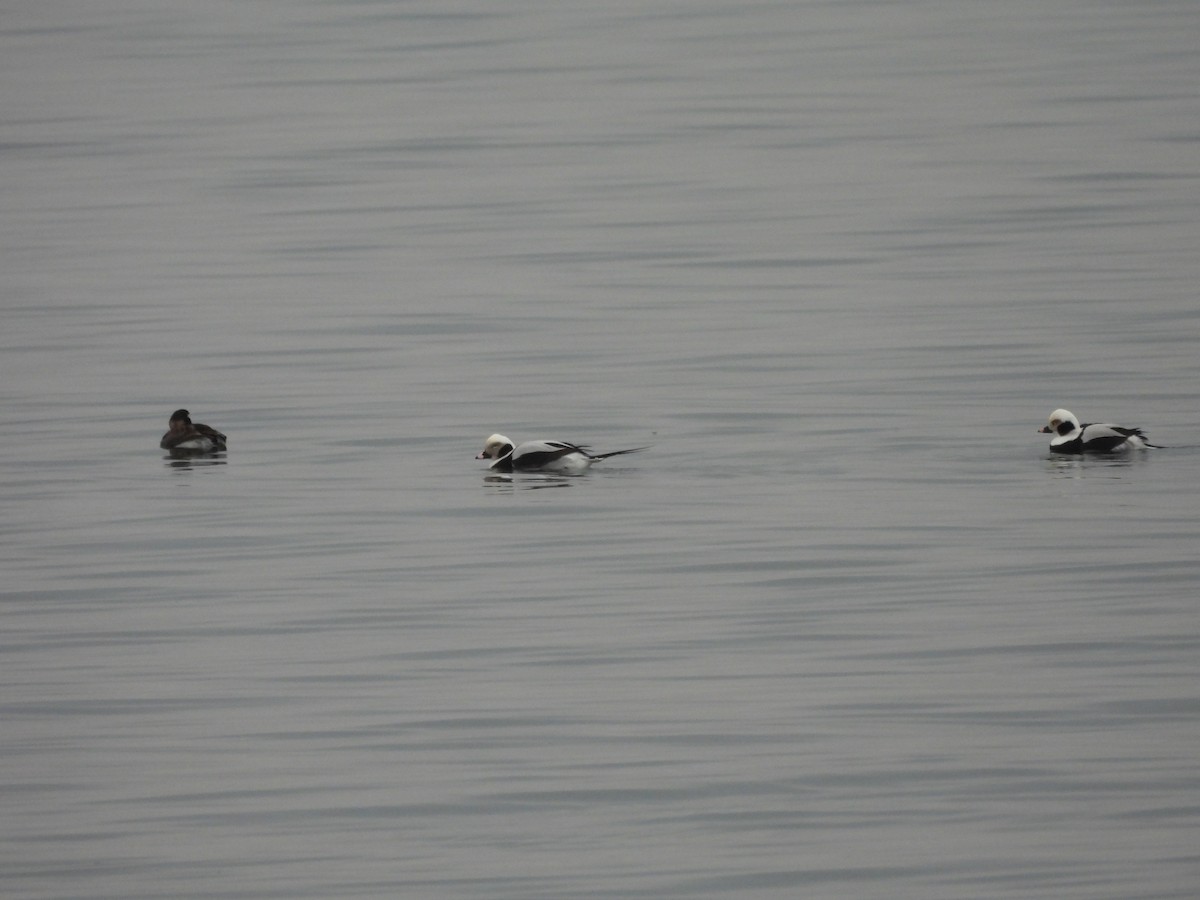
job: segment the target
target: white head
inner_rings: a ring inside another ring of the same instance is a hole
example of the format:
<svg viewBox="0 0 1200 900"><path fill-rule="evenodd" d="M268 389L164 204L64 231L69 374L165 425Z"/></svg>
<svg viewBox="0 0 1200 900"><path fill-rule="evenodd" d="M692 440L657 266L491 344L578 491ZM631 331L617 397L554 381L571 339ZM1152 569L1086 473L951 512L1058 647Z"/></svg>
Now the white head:
<svg viewBox="0 0 1200 900"><path fill-rule="evenodd" d="M512 453L514 445L510 439L503 435L497 433L487 437L483 450L475 459L500 459Z"/></svg>
<svg viewBox="0 0 1200 900"><path fill-rule="evenodd" d="M1077 418L1068 410L1060 408L1052 412L1049 419L1049 425L1041 429L1042 433L1051 433L1061 435L1066 435L1078 430L1080 426Z"/></svg>

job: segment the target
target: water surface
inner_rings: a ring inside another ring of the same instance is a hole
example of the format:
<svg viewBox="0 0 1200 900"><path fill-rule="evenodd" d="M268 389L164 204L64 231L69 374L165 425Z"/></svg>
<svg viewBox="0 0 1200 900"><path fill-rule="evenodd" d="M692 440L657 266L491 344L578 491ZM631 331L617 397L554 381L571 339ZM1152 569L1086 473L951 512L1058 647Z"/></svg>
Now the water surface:
<svg viewBox="0 0 1200 900"><path fill-rule="evenodd" d="M481 897L1187 898L1200 877L1197 659L1200 310L1196 307L1200 10L1192 2L842 3L337 3L294 0L214 5L97 0L27 5L0 18L3 303L0 474L4 500L0 871L6 896L29 898ZM607 461L582 478L495 477L472 458L495 431L651 451ZM1055 407L1143 428L1167 450L1125 458L1053 458L1036 430ZM172 460L156 444L178 407L229 434L228 454Z"/></svg>

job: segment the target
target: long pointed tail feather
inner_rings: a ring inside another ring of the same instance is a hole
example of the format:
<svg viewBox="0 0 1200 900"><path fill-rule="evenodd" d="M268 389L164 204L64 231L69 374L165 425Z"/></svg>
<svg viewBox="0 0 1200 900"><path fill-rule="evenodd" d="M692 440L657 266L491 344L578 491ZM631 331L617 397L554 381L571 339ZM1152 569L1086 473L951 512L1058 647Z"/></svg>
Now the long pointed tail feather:
<svg viewBox="0 0 1200 900"><path fill-rule="evenodd" d="M645 446L609 452L600 454L593 454L592 457L595 460L601 460L620 455L643 451L649 449L649 445Z"/></svg>

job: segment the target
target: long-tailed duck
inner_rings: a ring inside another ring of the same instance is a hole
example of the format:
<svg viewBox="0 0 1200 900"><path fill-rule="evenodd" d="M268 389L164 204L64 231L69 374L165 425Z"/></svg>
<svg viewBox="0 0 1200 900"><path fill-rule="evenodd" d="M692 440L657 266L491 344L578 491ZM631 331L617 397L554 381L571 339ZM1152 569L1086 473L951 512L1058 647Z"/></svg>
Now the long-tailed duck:
<svg viewBox="0 0 1200 900"><path fill-rule="evenodd" d="M1081 424L1072 412L1060 408L1051 413L1048 425L1040 429L1038 433L1047 433L1055 435L1050 442L1050 451L1057 453L1071 454L1080 453L1108 453L1139 449L1155 448L1160 445L1151 444L1140 429L1124 427L1112 424Z"/></svg>
<svg viewBox="0 0 1200 900"><path fill-rule="evenodd" d="M204 424L192 423L188 409L179 409L172 414L169 423L169 429L160 440L160 447L167 450L212 451L226 450L226 435Z"/></svg>
<svg viewBox="0 0 1200 900"><path fill-rule="evenodd" d="M475 459L494 459L490 469L501 472L543 472L561 474L578 474L584 472L595 462L618 455L637 452L648 448L640 447L594 455L585 447L561 441L545 440L534 440L515 445L512 440L502 434L494 434L487 438L483 451Z"/></svg>

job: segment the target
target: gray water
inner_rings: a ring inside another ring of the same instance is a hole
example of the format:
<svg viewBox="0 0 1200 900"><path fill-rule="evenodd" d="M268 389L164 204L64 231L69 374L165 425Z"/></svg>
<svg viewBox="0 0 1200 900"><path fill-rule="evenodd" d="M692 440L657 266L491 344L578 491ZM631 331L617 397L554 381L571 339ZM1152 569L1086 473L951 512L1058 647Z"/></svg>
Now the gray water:
<svg viewBox="0 0 1200 900"><path fill-rule="evenodd" d="M906 0L902 2L425 2L54 0L0 11L2 618L0 657L0 890L6 898L1113 898L1192 898L1200 887L1200 302L1200 7L1192 0ZM606 461L581 478L493 477L474 457L491 431L650 451ZM1054 458L1037 430L1059 405L1087 420L1139 425L1167 449L1125 458ZM227 454L171 460L156 445L179 406L230 435Z"/></svg>

